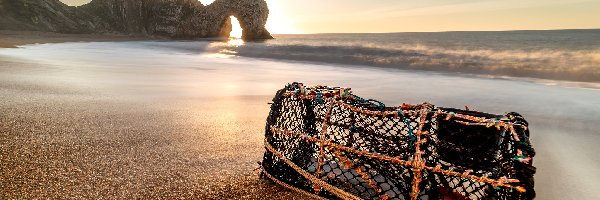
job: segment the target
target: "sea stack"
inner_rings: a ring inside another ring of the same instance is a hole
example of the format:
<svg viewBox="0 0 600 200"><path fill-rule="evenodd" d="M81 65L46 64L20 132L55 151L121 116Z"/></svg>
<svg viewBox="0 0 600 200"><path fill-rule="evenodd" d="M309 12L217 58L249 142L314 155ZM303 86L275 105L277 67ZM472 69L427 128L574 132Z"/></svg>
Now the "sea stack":
<svg viewBox="0 0 600 200"><path fill-rule="evenodd" d="M125 34L172 38L177 39L192 39L212 37L228 37L231 30L230 15L238 19L243 30L242 40L260 40L273 38L265 27L269 13L268 4L263 0L216 0L212 4L205 6L197 0L93 0L89 3L79 7L69 6L57 0L0 0L0 30L16 30L67 33Z"/></svg>

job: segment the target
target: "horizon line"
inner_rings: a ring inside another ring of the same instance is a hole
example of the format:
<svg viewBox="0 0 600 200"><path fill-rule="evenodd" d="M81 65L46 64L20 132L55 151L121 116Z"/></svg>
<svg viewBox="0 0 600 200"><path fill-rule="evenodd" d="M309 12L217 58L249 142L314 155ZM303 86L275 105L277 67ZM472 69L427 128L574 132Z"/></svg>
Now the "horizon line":
<svg viewBox="0 0 600 200"><path fill-rule="evenodd" d="M440 33L463 32L507 32L530 31L562 31L585 30L600 30L600 27L596 28L575 28L553 29L519 29L497 30L459 30L437 31L409 31L387 32L325 32L303 33L271 33L277 35L306 35L329 34L380 34L403 33Z"/></svg>

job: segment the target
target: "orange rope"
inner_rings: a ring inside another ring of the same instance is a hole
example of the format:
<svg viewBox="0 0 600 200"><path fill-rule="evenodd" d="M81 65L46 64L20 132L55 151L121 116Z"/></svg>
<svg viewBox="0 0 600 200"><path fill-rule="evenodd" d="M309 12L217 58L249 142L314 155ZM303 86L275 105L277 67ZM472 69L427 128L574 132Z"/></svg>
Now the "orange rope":
<svg viewBox="0 0 600 200"><path fill-rule="evenodd" d="M411 196L412 200L417 200L420 192L419 185L422 180L421 173L425 166L425 161L423 161L421 155L424 153L420 149L421 144L425 142L426 138L422 138L423 132L423 127L425 126L428 112L431 108L424 106L421 111L421 117L419 122L419 126L418 130L416 134L417 140L415 146L415 152L413 156L413 161L412 165L414 174Z"/></svg>
<svg viewBox="0 0 600 200"><path fill-rule="evenodd" d="M319 143L319 151L318 164L316 172L316 176L320 179L322 169L324 156L325 152L325 146L323 142L320 141L325 141L325 136L327 133L327 129L329 124L328 122L333 108L333 104L331 104L328 108L323 121L321 131L319 135L320 136ZM320 193L321 188L317 183L313 188L317 194Z"/></svg>

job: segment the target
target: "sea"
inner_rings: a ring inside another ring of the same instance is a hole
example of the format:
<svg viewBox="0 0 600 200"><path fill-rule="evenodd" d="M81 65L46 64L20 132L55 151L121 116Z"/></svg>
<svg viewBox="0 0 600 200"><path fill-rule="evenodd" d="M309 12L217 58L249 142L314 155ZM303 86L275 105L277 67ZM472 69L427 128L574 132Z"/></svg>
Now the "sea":
<svg viewBox="0 0 600 200"><path fill-rule="evenodd" d="M252 43L234 48L229 52L239 56L341 64L370 66L388 68L421 70L457 73L487 75L493 77L524 77L557 80L593 82L600 82L600 29L593 30L559 30L537 31L459 32L407 33L355 34L276 35L277 40L271 40L261 43Z"/></svg>
<svg viewBox="0 0 600 200"><path fill-rule="evenodd" d="M266 104L277 90L292 82L303 82L308 85L322 85L350 87L356 95L381 101L389 106L427 102L444 107L464 108L491 113L519 112L529 121L533 146L538 151L533 163L537 167L536 188L538 199L594 199L599 196L600 180L600 85L600 30L586 30L412 33L275 35L276 39L259 42L245 42L238 40L91 42L25 45L15 49L0 49L0 80L12 80L61 86L76 86L86 92L118 94L118 98L149 100L159 98L211 96L263 96ZM36 68L20 68L18 62L40 65Z"/></svg>

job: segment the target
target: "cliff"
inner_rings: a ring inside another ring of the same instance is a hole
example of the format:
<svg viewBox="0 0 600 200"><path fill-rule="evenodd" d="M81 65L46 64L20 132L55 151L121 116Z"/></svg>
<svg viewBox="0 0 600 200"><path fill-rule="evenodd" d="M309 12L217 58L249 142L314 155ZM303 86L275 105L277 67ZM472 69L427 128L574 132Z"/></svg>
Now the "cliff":
<svg viewBox="0 0 600 200"><path fill-rule="evenodd" d="M269 13L267 3L263 0L216 0L211 5L205 6L196 0L93 0L88 4L77 7L68 6L58 0L0 0L0 30L16 30L39 31L63 33L92 33L142 35L164 37L178 39L190 39L212 37L228 37L231 30L230 16L234 16L238 19L243 30L243 40L273 39L265 27Z"/></svg>

